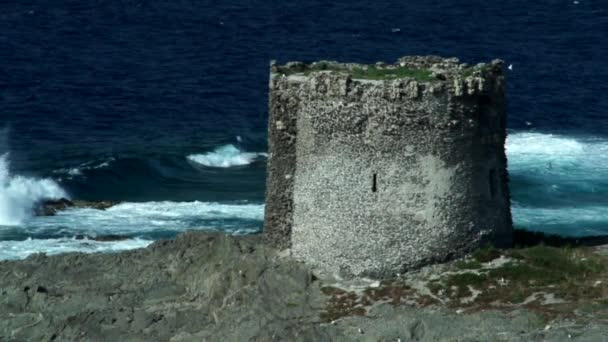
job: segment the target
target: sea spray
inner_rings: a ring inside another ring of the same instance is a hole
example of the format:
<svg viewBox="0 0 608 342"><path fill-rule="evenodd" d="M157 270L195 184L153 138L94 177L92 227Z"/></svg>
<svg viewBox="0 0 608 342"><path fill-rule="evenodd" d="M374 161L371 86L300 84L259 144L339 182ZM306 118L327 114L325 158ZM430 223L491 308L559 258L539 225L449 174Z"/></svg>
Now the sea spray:
<svg viewBox="0 0 608 342"><path fill-rule="evenodd" d="M5 153L0 156L0 226L8 226L21 225L32 215L32 211L36 203L45 199L55 199L69 196L55 181L48 179L39 179L21 176L11 176L9 169L9 154Z"/></svg>

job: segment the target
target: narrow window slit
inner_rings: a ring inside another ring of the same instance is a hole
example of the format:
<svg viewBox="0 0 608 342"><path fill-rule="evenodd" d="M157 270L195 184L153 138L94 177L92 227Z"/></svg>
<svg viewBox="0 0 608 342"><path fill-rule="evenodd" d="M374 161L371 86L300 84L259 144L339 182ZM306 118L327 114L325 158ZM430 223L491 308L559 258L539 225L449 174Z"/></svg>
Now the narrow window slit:
<svg viewBox="0 0 608 342"><path fill-rule="evenodd" d="M490 197L493 199L495 197L496 193L496 183L497 181L496 177L496 173L495 169L491 169L489 172L489 187Z"/></svg>
<svg viewBox="0 0 608 342"><path fill-rule="evenodd" d="M377 174L375 173L373 174L372 187L372 192L377 192Z"/></svg>

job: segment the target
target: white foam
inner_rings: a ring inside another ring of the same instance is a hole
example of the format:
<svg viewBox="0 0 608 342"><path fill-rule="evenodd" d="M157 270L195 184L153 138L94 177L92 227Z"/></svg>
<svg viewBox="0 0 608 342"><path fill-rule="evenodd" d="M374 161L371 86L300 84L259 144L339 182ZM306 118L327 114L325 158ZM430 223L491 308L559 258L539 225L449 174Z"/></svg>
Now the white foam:
<svg viewBox="0 0 608 342"><path fill-rule="evenodd" d="M8 152L0 156L0 226L10 226L23 224L27 219L31 217L33 207L39 201L45 199L50 199L67 198L68 196L62 188L55 182L49 179L39 179L20 176L11 176L9 172L9 165Z"/></svg>
<svg viewBox="0 0 608 342"><path fill-rule="evenodd" d="M32 217L26 224L6 231L9 236L15 234L15 229L22 235L34 237L24 241L0 241L0 259L21 259L30 254L41 252L52 254L76 251L85 252L114 251L144 247L154 239L161 237L168 237L187 230L219 230L234 234L249 234L259 232L264 214L264 204L229 204L202 202L164 202L125 203L103 210L77 208L61 211L53 216ZM97 236L110 235L137 236L128 240L104 242L89 240L77 240L71 237L76 235ZM66 238L38 239L45 236L66 236Z"/></svg>
<svg viewBox="0 0 608 342"><path fill-rule="evenodd" d="M179 232L191 229L212 229L222 230L237 234L245 234L258 232L264 216L264 204L228 204L204 202L165 202L123 203L104 210L88 209L71 209L59 212L55 216L34 218L31 224L31 233L56 232L59 227L65 234L105 235L109 234L126 235L139 235L172 232ZM27 232L30 228L24 227Z"/></svg>
<svg viewBox="0 0 608 342"><path fill-rule="evenodd" d="M11 260L22 259L34 253L45 253L49 255L71 252L83 252L87 253L102 252L114 252L146 247L154 241L149 240L139 239L129 239L120 241L104 242L86 239L65 238L55 239L30 239L22 241L0 241L0 260Z"/></svg>
<svg viewBox="0 0 608 342"><path fill-rule="evenodd" d="M513 176L511 186L518 191L513 193L512 214L516 226L565 235L595 235L608 233L608 207L592 201L582 202L581 198L595 198L606 189L608 169L608 139L597 137L581 137L536 133L516 133L508 135L506 150L508 158L509 173ZM527 200L517 198L516 193L525 194L527 185L537 189L545 189L537 195L529 197L535 198L535 203L525 202ZM551 207L548 203L555 203L556 198L546 198L546 203L543 203L543 196L559 196L560 207ZM513 182L519 178L531 184L520 184ZM603 231L598 229L603 227Z"/></svg>
<svg viewBox="0 0 608 342"><path fill-rule="evenodd" d="M225 145L215 149L214 151L202 154L195 154L187 156L190 161L209 167L218 167L225 168L235 166L247 165L262 157L267 157L267 153L253 152L244 152L233 145Z"/></svg>
<svg viewBox="0 0 608 342"><path fill-rule="evenodd" d="M519 173L531 175L539 175L580 180L587 179L595 179L605 176L604 172L608 171L608 139L596 138L581 138L550 134L534 133L516 133L508 135L506 146L510 173Z"/></svg>

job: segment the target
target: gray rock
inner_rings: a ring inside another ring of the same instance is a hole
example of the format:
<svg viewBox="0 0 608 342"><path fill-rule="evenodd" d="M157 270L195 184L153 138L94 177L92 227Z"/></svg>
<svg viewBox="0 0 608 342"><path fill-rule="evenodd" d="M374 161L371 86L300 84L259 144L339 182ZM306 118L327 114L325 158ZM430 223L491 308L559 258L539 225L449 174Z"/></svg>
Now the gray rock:
<svg viewBox="0 0 608 342"><path fill-rule="evenodd" d="M328 299L320 289L334 279L315 277L308 267L259 243L259 236L234 237L189 231L172 241L158 241L147 248L115 254L88 254L72 253L49 257L38 255L19 261L0 261L0 341L324 341L473 341L504 341L567 340L600 341L608 334L608 327L600 322L573 322L566 320L553 320L550 330L545 331L546 322L542 316L522 309L511 313L490 310L459 314L452 310L436 306L417 308L406 304L394 306L381 301L371 305L364 316L342 317L332 324L321 318Z"/></svg>
<svg viewBox="0 0 608 342"><path fill-rule="evenodd" d="M88 208L93 209L104 210L113 206L119 204L119 202L111 201L99 201L71 200L64 198L59 198L61 199L45 200L38 204L34 211L37 216L53 216L59 211L65 210L71 208Z"/></svg>

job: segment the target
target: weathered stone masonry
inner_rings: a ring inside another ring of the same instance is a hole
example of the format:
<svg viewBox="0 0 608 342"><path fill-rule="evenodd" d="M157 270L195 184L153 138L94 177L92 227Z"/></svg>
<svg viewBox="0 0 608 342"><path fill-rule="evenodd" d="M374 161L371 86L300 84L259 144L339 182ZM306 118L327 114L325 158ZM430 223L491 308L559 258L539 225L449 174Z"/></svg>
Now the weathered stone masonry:
<svg viewBox="0 0 608 342"><path fill-rule="evenodd" d="M384 276L463 254L487 242L501 246L511 244L512 226L504 144L506 136L505 85L501 61L473 66L459 64L458 60L435 57L404 57L393 65L368 66L322 62L310 64L290 63L284 66L271 65L270 87L269 150L264 236L267 242L281 249L290 249L292 255L318 267L347 276ZM402 78L398 70L422 71ZM366 76L366 68L382 74ZM390 77L391 70L395 70L396 77Z"/></svg>

